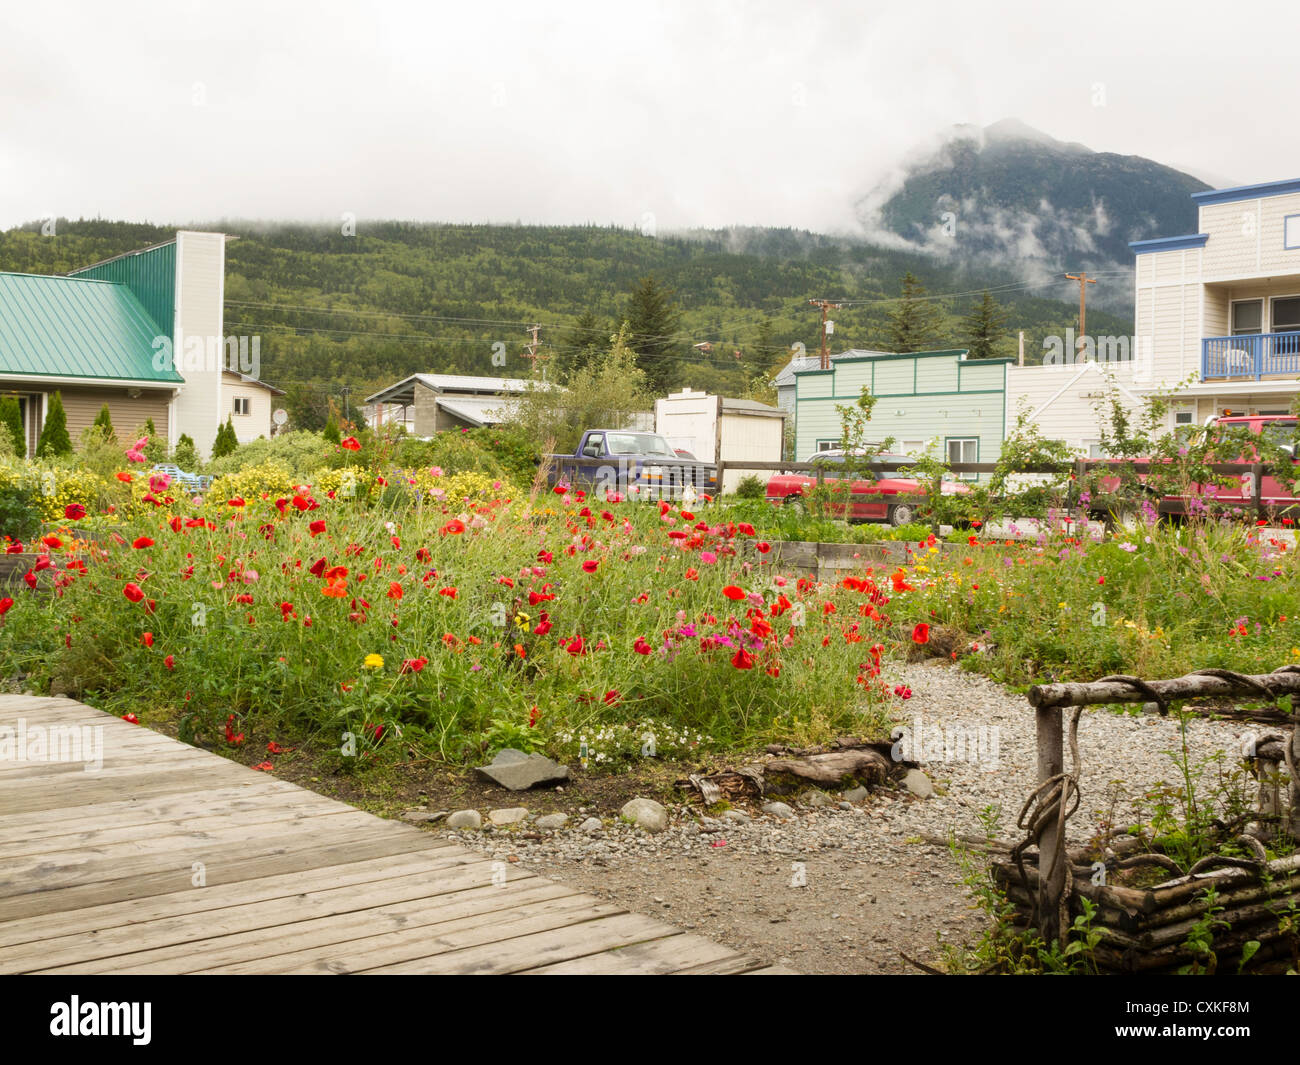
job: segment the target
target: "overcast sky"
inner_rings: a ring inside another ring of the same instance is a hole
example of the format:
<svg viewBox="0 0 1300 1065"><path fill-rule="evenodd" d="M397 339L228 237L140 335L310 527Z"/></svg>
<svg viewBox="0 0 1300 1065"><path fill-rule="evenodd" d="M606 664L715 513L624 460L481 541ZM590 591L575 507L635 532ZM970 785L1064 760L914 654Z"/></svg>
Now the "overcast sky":
<svg viewBox="0 0 1300 1065"><path fill-rule="evenodd" d="M191 0L5 4L0 17L0 228L53 215L186 224L226 218L387 218L683 226L763 223L836 231L852 225L852 204L912 152L958 122L984 125L1012 115L1060 139L1170 163L1217 185L1300 177L1300 139L1288 137L1300 88L1289 3L1215 3L1026 3L647 2L302 3Z"/></svg>

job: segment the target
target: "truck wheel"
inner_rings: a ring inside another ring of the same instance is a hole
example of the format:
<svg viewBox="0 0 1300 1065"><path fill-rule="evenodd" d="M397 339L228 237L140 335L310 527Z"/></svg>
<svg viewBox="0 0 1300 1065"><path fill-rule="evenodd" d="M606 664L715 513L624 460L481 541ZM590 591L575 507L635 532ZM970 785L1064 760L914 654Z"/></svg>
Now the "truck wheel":
<svg viewBox="0 0 1300 1065"><path fill-rule="evenodd" d="M807 514L807 508L802 496L797 494L785 496L783 500L783 505L791 510L796 514L801 516Z"/></svg>
<svg viewBox="0 0 1300 1065"><path fill-rule="evenodd" d="M915 519L915 509L913 505L903 503L891 506L887 513L887 522L894 527L898 527L909 524Z"/></svg>

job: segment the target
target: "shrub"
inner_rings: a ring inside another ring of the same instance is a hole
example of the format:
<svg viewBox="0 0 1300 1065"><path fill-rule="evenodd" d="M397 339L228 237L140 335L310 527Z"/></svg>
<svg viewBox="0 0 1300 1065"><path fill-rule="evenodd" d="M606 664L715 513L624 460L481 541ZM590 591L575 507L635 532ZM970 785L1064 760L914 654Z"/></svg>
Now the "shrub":
<svg viewBox="0 0 1300 1065"><path fill-rule="evenodd" d="M173 460L176 465L186 472L196 472L200 466L200 460L195 443L188 434L181 434L174 451Z"/></svg>
<svg viewBox="0 0 1300 1065"><path fill-rule="evenodd" d="M23 430L21 410L17 397L8 396L0 398L0 439L0 448L6 443L12 443L12 455L26 456L26 442Z"/></svg>
<svg viewBox="0 0 1300 1065"><path fill-rule="evenodd" d="M213 459L219 459L233 454L239 448L239 444L230 415L227 420L219 429L213 444L211 455Z"/></svg>
<svg viewBox="0 0 1300 1065"><path fill-rule="evenodd" d="M116 437L111 418L111 413L108 404L106 402L97 415L91 427L97 427L103 430L103 436L114 443L116 443Z"/></svg>
<svg viewBox="0 0 1300 1065"><path fill-rule="evenodd" d="M17 540L27 540L37 533L41 525L42 517L37 505L37 493L28 485L11 482L0 484L0 537L7 537Z"/></svg>
<svg viewBox="0 0 1300 1065"><path fill-rule="evenodd" d="M72 443L67 428L66 414L61 399L61 393L57 391L50 396L44 425L37 445L36 454L37 458L50 458L70 455L73 451Z"/></svg>
<svg viewBox="0 0 1300 1065"><path fill-rule="evenodd" d="M746 476L739 482L735 494L739 499L762 500L766 498L766 483L760 478L752 474Z"/></svg>
<svg viewBox="0 0 1300 1065"><path fill-rule="evenodd" d="M327 463L321 433L299 430L278 435L271 439L257 439L239 447L237 453L214 459L208 464L206 472L218 477L237 472L244 467L273 461L287 466L293 476L308 482ZM181 445L177 443L177 464L184 466L179 460Z"/></svg>
<svg viewBox="0 0 1300 1065"><path fill-rule="evenodd" d="M288 466L278 461L270 460L218 477L213 483L207 495L209 505L225 508L230 499L242 498L249 504L260 502L263 495L267 495L270 499L292 495L295 485L299 483Z"/></svg>

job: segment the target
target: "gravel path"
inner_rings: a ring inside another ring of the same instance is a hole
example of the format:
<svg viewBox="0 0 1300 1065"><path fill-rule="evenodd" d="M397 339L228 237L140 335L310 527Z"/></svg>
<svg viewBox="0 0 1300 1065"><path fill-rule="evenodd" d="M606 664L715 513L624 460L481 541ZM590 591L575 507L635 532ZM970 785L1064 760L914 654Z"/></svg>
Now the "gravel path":
<svg viewBox="0 0 1300 1065"><path fill-rule="evenodd" d="M744 821L732 810L718 820L700 819L697 808L675 809L669 829L656 835L607 818L601 828L585 831L577 826L593 812L575 807L565 828L549 833L530 825L453 834L468 846L669 921L735 947L808 973L916 972L899 953L938 965L937 942L973 939L980 925L948 850L923 839L953 832L983 835L979 814L990 803L1001 807L1000 839L1015 838L1014 821L1036 778L1034 716L1023 696L948 664L895 665L893 672L914 691L905 711L925 729L921 761L937 792L926 800L904 791L882 790L855 804L828 794L829 806L798 805L789 821L750 811ZM1085 712L1079 728L1083 805L1070 823L1070 837L1081 842L1096 830L1097 813L1114 804L1116 820L1127 824L1132 798L1159 781L1174 781L1178 774L1169 754L1179 746L1178 725L1155 716L1133 717L1097 708ZM996 761L990 730L976 760L937 759L930 739L933 728L996 729ZM1187 729L1193 761L1238 748L1243 726L1197 720Z"/></svg>

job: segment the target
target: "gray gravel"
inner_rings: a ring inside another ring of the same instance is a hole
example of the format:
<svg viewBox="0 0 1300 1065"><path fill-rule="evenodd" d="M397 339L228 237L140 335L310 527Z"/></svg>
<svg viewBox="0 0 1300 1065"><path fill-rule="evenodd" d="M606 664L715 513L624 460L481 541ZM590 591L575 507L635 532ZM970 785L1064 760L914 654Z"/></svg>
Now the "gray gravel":
<svg viewBox="0 0 1300 1065"><path fill-rule="evenodd" d="M974 928L965 893L947 849L926 840L956 832L983 836L979 813L990 804L1001 808L1000 839L1016 839L1015 818L1036 781L1035 717L1024 697L949 664L894 664L885 672L913 689L902 716L926 729L997 729L996 761L987 745L971 760L936 759L927 734L921 764L935 787L935 795L924 800L903 789L880 789L857 802L835 793L825 806L792 800L794 818L783 819L751 809L748 817L703 817L697 805L671 808L669 829L653 835L603 812L574 807L568 828L540 833L525 825L450 834L468 846L619 901L808 972L908 972L897 951L933 961L936 941L969 935ZM1180 745L1178 724L1156 716L1130 716L1099 708L1085 711L1079 729L1082 805L1070 824L1070 839L1081 843L1096 831L1099 812L1124 825L1132 818L1135 798L1159 781L1176 782L1179 773L1169 755ZM1246 726L1196 720L1187 729L1193 762L1223 750L1234 755ZM600 831L590 822L593 815L604 816Z"/></svg>

